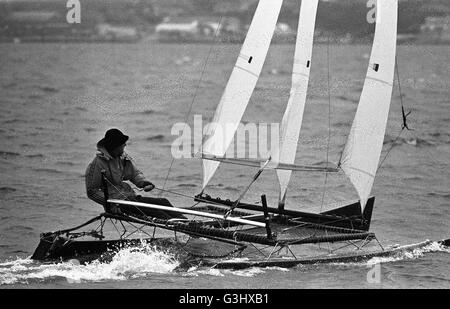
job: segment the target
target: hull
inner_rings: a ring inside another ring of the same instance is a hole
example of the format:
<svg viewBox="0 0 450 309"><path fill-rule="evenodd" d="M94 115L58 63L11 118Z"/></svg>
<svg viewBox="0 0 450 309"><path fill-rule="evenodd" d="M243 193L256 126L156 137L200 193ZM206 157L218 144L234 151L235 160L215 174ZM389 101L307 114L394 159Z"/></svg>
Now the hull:
<svg viewBox="0 0 450 309"><path fill-rule="evenodd" d="M113 255L122 248L137 246L143 241L139 239L127 239L105 240L68 240L63 237L42 237L38 246L30 259L41 261L60 261L76 259L83 263L89 262L100 258L106 258L105 254ZM146 239L142 240L150 242L155 240Z"/></svg>
<svg viewBox="0 0 450 309"><path fill-rule="evenodd" d="M302 265L320 264L343 263L353 263L364 262L377 257L393 257L399 254L417 249L423 248L433 243L432 241L426 241L411 245L399 246L371 252L361 252L345 254L322 255L305 258L274 258L266 259L230 258L223 259L217 258L201 258L187 254L184 250L181 254L177 249L176 243L173 239L167 238L157 238L153 239L106 240L90 241L70 241L58 245L59 240L55 240L52 250L48 250L47 246L49 243L49 239L42 239L32 258L44 262L54 262L71 260L75 259L84 264L96 260L107 262L111 260L115 253L122 248L128 247L139 246L144 240L147 244L151 244L162 250L177 253L177 258L181 263L179 269L187 269L192 266L198 266L211 267L221 269L244 269L254 267L275 267L290 268ZM450 246L450 239L437 242L441 245L446 246ZM198 247L198 253L205 248ZM41 254L47 249L46 254Z"/></svg>
<svg viewBox="0 0 450 309"><path fill-rule="evenodd" d="M222 269L242 269L254 267L275 267L290 268L302 265L322 264L345 263L357 263L369 261L370 259L380 257L394 257L402 253L426 247L434 242L430 241L425 241L417 244L401 246L367 253L363 253L332 255L320 256L308 258L294 259L281 259L259 260L247 260L239 259L219 261L215 260L204 260L202 265ZM446 246L450 246L450 239L437 242L441 245Z"/></svg>

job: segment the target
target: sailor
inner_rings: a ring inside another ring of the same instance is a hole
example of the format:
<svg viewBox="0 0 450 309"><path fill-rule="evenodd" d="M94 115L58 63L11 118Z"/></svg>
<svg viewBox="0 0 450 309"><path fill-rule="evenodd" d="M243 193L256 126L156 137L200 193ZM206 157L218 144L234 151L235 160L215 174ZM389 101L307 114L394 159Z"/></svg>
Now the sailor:
<svg viewBox="0 0 450 309"><path fill-rule="evenodd" d="M85 176L87 196L92 200L102 205L105 205L104 201L105 197L103 190L102 175L102 170L105 173L109 198L168 206L172 206L168 199L160 198L144 197L137 195L130 185L124 181L129 181L139 188L147 192L151 191L155 188L154 184L147 180L143 174L136 166L134 162L130 156L124 152L125 147L129 137L123 134L119 129L114 128L107 131L104 137L97 144L98 153L91 163L88 165ZM145 210L146 214L157 217L167 219L184 217L174 213L169 213L159 210ZM118 207L113 207L106 211L118 212ZM141 212L136 208L132 208L136 212Z"/></svg>

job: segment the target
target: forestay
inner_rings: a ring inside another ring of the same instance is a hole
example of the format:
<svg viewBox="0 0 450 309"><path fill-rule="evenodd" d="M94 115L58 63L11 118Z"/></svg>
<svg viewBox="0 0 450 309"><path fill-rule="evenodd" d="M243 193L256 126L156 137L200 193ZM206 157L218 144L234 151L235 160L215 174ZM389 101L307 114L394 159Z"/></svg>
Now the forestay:
<svg viewBox="0 0 450 309"><path fill-rule="evenodd" d="M369 66L357 111L341 159L340 166L352 182L360 197L362 210L364 208L373 185L374 179L378 166L383 144L391 99L395 66L398 4L397 0L377 0L377 17L375 34Z"/></svg>
<svg viewBox="0 0 450 309"><path fill-rule="evenodd" d="M245 40L234 68L215 113L212 125L207 129L202 147L202 152L208 154L223 157L232 140L253 92L264 64L282 4L282 0L260 0ZM207 185L210 180L219 166L219 162L215 161L203 160L203 189Z"/></svg>
<svg viewBox="0 0 450 309"><path fill-rule="evenodd" d="M293 164L295 160L300 131L302 123L310 74L314 32L318 5L318 0L312 0L308 1L302 1L301 6L297 35L293 67L291 91L286 110L282 119L279 158L273 153L274 160L286 164ZM286 192L292 172L291 170L277 170L277 174L280 186L280 192L279 203L284 204Z"/></svg>

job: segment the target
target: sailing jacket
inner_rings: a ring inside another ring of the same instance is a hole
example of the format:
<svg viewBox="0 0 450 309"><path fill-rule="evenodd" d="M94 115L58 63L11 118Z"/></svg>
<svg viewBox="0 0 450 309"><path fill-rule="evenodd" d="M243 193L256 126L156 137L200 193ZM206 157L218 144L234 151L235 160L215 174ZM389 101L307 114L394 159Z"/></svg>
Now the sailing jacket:
<svg viewBox="0 0 450 309"><path fill-rule="evenodd" d="M114 158L108 152L101 144L97 144L97 149L99 152L94 159L88 166L85 174L85 178L87 195L90 199L100 204L104 205L104 196L101 172L106 171L107 184L108 188L109 198L116 199L122 199L134 200L136 194L129 184L123 181L130 181L138 187L140 188L144 187L147 180L141 171L137 169L131 157L124 152L120 157Z"/></svg>

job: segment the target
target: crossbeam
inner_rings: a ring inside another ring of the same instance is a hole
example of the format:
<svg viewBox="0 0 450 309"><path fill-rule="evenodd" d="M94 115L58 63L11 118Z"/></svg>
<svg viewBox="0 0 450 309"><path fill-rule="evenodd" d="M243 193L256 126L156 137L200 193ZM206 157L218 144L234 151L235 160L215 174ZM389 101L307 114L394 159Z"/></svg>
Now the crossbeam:
<svg viewBox="0 0 450 309"><path fill-rule="evenodd" d="M109 199L108 203L123 205L136 206L150 209L154 209L185 214L192 215L209 218L219 219L232 222L248 225L259 227L265 227L265 223L253 221L240 218L227 216L227 217L221 215L197 211L190 209L171 207L165 206L146 203L137 202L120 200L113 199Z"/></svg>
<svg viewBox="0 0 450 309"><path fill-rule="evenodd" d="M339 172L338 168L329 167L311 166L300 165L283 163L277 163L275 164L271 164L266 167L268 169L290 170L293 171L314 172L318 172L333 173ZM267 160L261 159L249 159L229 158L221 157L213 155L202 153L202 159L209 160L238 165L261 168Z"/></svg>

